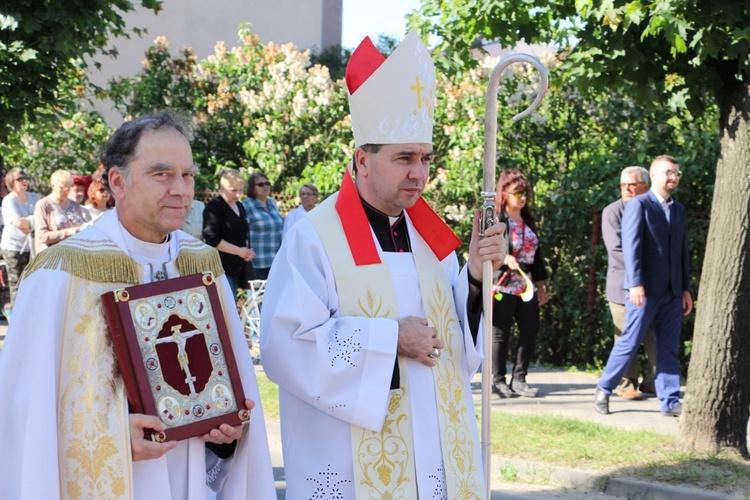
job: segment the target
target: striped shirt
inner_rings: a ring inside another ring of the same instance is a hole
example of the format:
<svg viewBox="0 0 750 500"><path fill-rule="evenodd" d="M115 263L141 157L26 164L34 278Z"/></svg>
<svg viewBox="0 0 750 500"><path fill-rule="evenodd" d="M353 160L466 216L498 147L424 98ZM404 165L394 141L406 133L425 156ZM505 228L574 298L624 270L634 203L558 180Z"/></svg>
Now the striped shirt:
<svg viewBox="0 0 750 500"><path fill-rule="evenodd" d="M274 258L281 244L282 230L282 219L275 201L269 197L266 202L268 208L264 208L262 204L255 198L246 198L242 202L245 209L250 230L249 235L251 247L255 251L255 256L252 260L253 267L257 269L270 268Z"/></svg>

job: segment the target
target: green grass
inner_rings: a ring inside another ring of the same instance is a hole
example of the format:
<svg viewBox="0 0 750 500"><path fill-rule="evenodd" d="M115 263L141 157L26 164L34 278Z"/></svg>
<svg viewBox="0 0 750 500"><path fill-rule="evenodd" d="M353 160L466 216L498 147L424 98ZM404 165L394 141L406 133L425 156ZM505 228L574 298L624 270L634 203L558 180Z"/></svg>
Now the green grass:
<svg viewBox="0 0 750 500"><path fill-rule="evenodd" d="M263 371L255 370L264 411L263 411L265 419L278 419L279 417L278 386L268 379Z"/></svg>
<svg viewBox="0 0 750 500"><path fill-rule="evenodd" d="M519 415L494 410L492 420L493 455L509 459L515 458L527 461L610 474L619 477L631 477L675 484L690 485L706 489L727 492L740 491L750 496L750 465L740 457L727 452L712 454L685 451L680 447L676 437L644 431L624 431L616 428L559 416L545 415Z"/></svg>
<svg viewBox="0 0 750 500"><path fill-rule="evenodd" d="M661 454L675 446L673 437L647 432L633 433L574 419L548 415L521 415L495 411L492 419L493 453L506 457L516 457L534 461L540 461L562 466L577 466L587 468L606 469L613 465L640 466L649 457Z"/></svg>

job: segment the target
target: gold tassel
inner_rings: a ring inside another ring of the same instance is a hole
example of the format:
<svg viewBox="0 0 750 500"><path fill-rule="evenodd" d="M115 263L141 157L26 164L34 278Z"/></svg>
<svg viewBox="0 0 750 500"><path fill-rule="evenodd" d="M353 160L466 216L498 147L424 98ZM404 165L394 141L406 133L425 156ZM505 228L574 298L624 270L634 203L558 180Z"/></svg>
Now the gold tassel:
<svg viewBox="0 0 750 500"><path fill-rule="evenodd" d="M214 247L210 247L195 240L190 241L182 240L176 261L177 268L181 276L200 273L211 271L216 279L225 273L218 252Z"/></svg>
<svg viewBox="0 0 750 500"><path fill-rule="evenodd" d="M39 269L58 269L88 281L107 283L140 284L140 277L137 262L120 250L114 243L106 241L71 240L50 247L39 253L25 268L22 279L27 277ZM217 250L197 240L181 240L176 263L179 274L183 276L211 271L217 279L225 273Z"/></svg>
<svg viewBox="0 0 750 500"><path fill-rule="evenodd" d="M31 261L25 269L22 278L26 278L34 272L40 269L58 269L85 280L103 283L113 283L136 284L140 282L137 262L118 249L95 250L62 244L57 244L42 251Z"/></svg>

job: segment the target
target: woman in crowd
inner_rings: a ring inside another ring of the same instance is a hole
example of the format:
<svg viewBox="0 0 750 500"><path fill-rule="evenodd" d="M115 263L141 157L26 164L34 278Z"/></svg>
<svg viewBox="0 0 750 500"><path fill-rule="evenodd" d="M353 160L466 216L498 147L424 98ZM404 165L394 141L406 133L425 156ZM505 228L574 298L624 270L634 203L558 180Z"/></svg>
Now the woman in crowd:
<svg viewBox="0 0 750 500"><path fill-rule="evenodd" d="M25 171L19 168L12 168L5 177L5 183L9 193L2 201L2 218L5 224L0 241L0 247L3 252L9 281L10 301L5 310L5 314L8 318L17 293L21 273L33 255L34 245L34 208L40 197L37 193L27 192L29 179Z"/></svg>
<svg viewBox="0 0 750 500"><path fill-rule="evenodd" d="M207 244L216 247L219 252L220 258L232 291L236 296L237 288L246 288L246 279L252 276L252 268L248 270L249 262L254 257L254 250L248 246L248 225L244 208L238 201L244 189L245 183L239 171L232 169L224 169L220 177L220 195L212 199L205 207L203 211L203 238Z"/></svg>
<svg viewBox="0 0 750 500"><path fill-rule="evenodd" d="M90 184L88 188L86 203L83 207L85 220L90 223L94 223L110 208L108 204L111 196L109 191L104 185L101 180L93 180Z"/></svg>
<svg viewBox="0 0 750 500"><path fill-rule="evenodd" d="M283 220L282 239L294 223L295 223L316 206L319 194L316 186L311 183L304 183L299 190L299 195L301 203L299 206L291 210Z"/></svg>
<svg viewBox="0 0 750 500"><path fill-rule="evenodd" d="M281 244L282 230L282 219L275 200L270 197L271 185L266 175L261 172L256 172L249 177L247 191L247 198L242 202L246 212L249 226L249 239L252 247L255 251L255 256L252 261L256 279L267 279L272 262Z"/></svg>
<svg viewBox="0 0 750 500"><path fill-rule="evenodd" d="M89 184L91 181L91 176L84 176L73 174L73 184L68 194L68 198L72 200L77 202L82 207L86 199L86 195Z"/></svg>
<svg viewBox="0 0 750 500"><path fill-rule="evenodd" d="M537 228L529 207L530 187L525 177L516 170L504 170L498 182L495 202L497 213L507 215L508 225L509 254L507 269L502 272L494 290L500 294L500 300L494 300L493 317L493 391L501 397L508 398L515 394L527 397L536 397L538 390L529 386L526 381L529 364L533 357L540 321L539 307L547 301L544 281L548 277L541 254ZM518 339L514 355L512 376L510 385L506 384L506 361L510 339L510 331L514 319L518 326ZM530 301L524 302L520 296L526 289L526 281L516 269L521 269L533 283L536 291Z"/></svg>
<svg viewBox="0 0 750 500"><path fill-rule="evenodd" d="M67 170L57 170L51 175L50 180L52 192L37 203L34 214L35 240L37 253L79 232L84 221L81 206L75 201L69 199L68 195L73 184L73 176Z"/></svg>

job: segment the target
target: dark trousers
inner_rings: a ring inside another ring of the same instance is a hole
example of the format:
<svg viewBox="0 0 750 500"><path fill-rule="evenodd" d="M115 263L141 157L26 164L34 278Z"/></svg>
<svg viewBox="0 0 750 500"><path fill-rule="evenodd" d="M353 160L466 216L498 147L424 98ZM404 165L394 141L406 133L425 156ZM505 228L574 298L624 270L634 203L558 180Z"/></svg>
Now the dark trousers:
<svg viewBox="0 0 750 500"><path fill-rule="evenodd" d="M229 281L230 290L232 291L232 295L236 298L238 289L240 284L240 279L242 279L238 276L234 276L227 274L226 275L228 283Z"/></svg>
<svg viewBox="0 0 750 500"><path fill-rule="evenodd" d="M254 270L255 274L255 278L254 279L262 280L266 280L268 279L268 275L270 271L270 268L255 268Z"/></svg>
<svg viewBox="0 0 750 500"><path fill-rule="evenodd" d="M530 302L523 302L519 296L504 294L501 301L494 300L493 315L493 357L492 361L494 384L505 379L507 357L510 341L512 324L514 319L518 326L518 338L515 349L514 362L512 375L514 380L524 381L528 372L528 367L533 357L537 335L540 327L540 319L538 298L536 292Z"/></svg>
<svg viewBox="0 0 750 500"><path fill-rule="evenodd" d="M29 252L4 251L4 256L8 277L8 283L10 294L10 307L12 308L17 294L21 275L23 271L29 262L30 258Z"/></svg>

